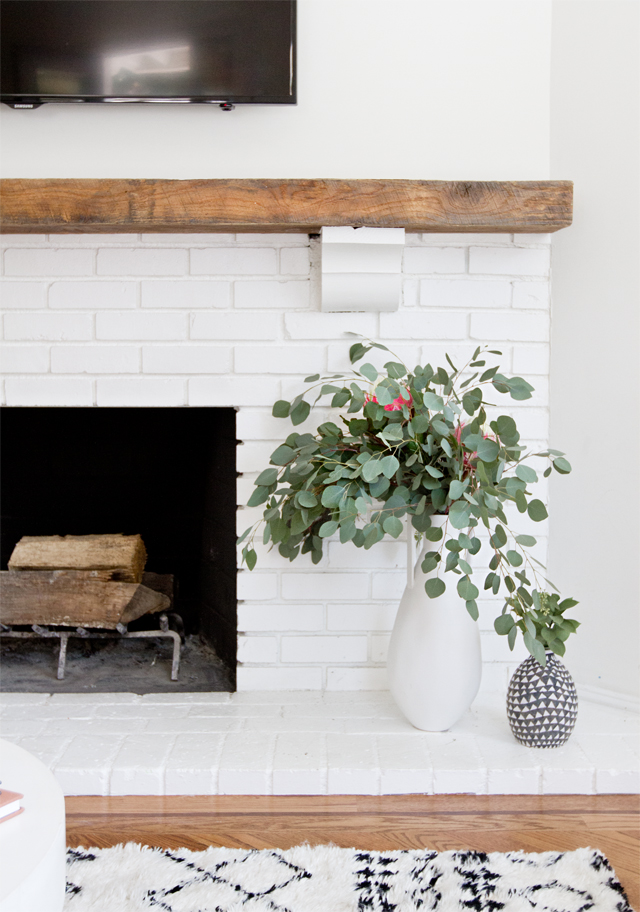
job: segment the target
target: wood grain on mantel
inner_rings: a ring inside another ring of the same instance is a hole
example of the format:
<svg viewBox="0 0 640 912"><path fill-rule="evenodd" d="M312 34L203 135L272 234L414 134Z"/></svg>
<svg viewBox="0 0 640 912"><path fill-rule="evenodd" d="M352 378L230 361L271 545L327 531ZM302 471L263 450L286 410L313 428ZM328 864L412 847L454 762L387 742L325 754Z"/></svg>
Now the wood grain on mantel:
<svg viewBox="0 0 640 912"><path fill-rule="evenodd" d="M488 182L462 181L290 179L286 180L234 179L220 180L7 179L0 181L0 231L8 233L285 232L316 232L322 225L343 226L402 227L411 232L514 232L541 233L554 232L571 224L573 184L567 181Z"/></svg>

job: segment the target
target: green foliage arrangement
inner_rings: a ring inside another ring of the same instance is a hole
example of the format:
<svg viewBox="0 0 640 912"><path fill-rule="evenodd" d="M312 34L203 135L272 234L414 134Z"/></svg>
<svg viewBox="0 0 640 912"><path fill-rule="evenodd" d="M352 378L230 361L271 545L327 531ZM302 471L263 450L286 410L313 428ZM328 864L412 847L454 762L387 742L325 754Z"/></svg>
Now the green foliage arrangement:
<svg viewBox="0 0 640 912"><path fill-rule="evenodd" d="M306 420L312 407L305 397L316 390L314 405L323 397L331 396L331 407L347 410L340 417L343 427L327 420L314 433L291 433L271 455L270 466L257 479L248 506L265 505L263 518L243 533L243 559L251 571L258 560L253 542L259 527L264 522L263 543L277 545L281 555L293 561L300 553L310 553L314 564L321 559L324 540L338 532L341 542L369 549L386 535L397 538L403 530L402 516L409 515L417 537L433 543L420 565L425 573L437 572L424 583L428 597L437 598L446 590L445 576L450 573L470 615L477 620L479 588L472 582L471 557L483 547L475 532L480 523L488 530L492 555L483 589L506 594L502 614L494 621L497 634L506 635L512 650L519 630L530 653L544 666L546 649L563 656L567 637L580 625L564 613L578 603L569 597L561 601L556 587L539 572L545 568L527 551L537 543L533 536L512 533L502 505L510 503L536 523L548 517L545 505L527 490L539 477L525 460L535 456L549 460L543 474L568 474L572 467L559 450L525 453L514 419L501 414L487 425L485 391L489 389L518 401L530 399L533 387L521 377L505 377L496 366L487 367L485 357L502 353L478 347L470 361L458 370L447 354L448 367L416 366L412 372L398 359L388 361L381 375L371 363L363 363L349 375L311 376L304 381L313 385L291 402L280 400L273 406L273 416L290 419L295 427ZM373 347L394 354L383 344L361 340L350 346L350 364L358 364ZM431 524L433 514L447 514L445 529Z"/></svg>

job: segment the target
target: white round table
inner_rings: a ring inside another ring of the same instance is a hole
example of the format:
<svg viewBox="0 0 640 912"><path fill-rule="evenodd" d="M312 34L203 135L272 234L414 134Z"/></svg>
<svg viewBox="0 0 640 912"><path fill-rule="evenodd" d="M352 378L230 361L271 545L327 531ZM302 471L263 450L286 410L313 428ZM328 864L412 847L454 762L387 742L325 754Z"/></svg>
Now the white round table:
<svg viewBox="0 0 640 912"><path fill-rule="evenodd" d="M22 748L2 740L0 744L0 779L4 788L25 794L20 804L26 809L15 817L0 822L0 912L62 912L65 896L65 865L66 847L65 808L62 790L49 770L38 760Z"/></svg>

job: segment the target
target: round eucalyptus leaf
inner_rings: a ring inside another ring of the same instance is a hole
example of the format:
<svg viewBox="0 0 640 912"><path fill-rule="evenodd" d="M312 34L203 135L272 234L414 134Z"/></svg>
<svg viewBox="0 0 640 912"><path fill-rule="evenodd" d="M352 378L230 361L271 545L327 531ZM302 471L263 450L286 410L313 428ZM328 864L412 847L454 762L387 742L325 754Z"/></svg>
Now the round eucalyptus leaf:
<svg viewBox="0 0 640 912"><path fill-rule="evenodd" d="M254 483L257 485L269 486L276 483L278 476L278 470L275 468L270 468L263 471L258 477Z"/></svg>
<svg viewBox="0 0 640 912"><path fill-rule="evenodd" d="M388 516L383 523L383 528L385 532L396 538L403 532L403 523L397 516Z"/></svg>
<svg viewBox="0 0 640 912"><path fill-rule="evenodd" d="M272 409L272 413L274 417L284 418L288 417L290 410L291 406L290 402L283 400L277 400Z"/></svg>
<svg viewBox="0 0 640 912"><path fill-rule="evenodd" d="M370 483L375 482L382 472L381 460L377 459L372 459L364 465L362 472L362 476L365 481Z"/></svg>
<svg viewBox="0 0 640 912"><path fill-rule="evenodd" d="M537 473L533 469L528 466L520 464L516 469L516 476L526 483L533 483L537 482L538 478Z"/></svg>
<svg viewBox="0 0 640 912"><path fill-rule="evenodd" d="M391 479L395 474L400 466L399 460L393 455L386 455L380 462L380 466L384 475L387 479Z"/></svg>
<svg viewBox="0 0 640 912"><path fill-rule="evenodd" d="M321 538L325 538L330 536L334 534L338 529L338 522L334 521L328 521L323 524L320 528L318 533Z"/></svg>
<svg viewBox="0 0 640 912"><path fill-rule="evenodd" d="M305 400L301 400L298 404L292 411L290 416L293 424L298 425L304 422L310 413L310 405Z"/></svg>
<svg viewBox="0 0 640 912"><path fill-rule="evenodd" d="M309 491L300 491L297 496L298 503L301 507L308 508L312 508L317 505L317 499L315 495Z"/></svg>
<svg viewBox="0 0 640 912"><path fill-rule="evenodd" d="M269 497L269 491L268 487L261 486L257 486L251 495L247 502L247 506L252 507L257 506L267 501Z"/></svg>
<svg viewBox="0 0 640 912"><path fill-rule="evenodd" d="M540 500L537 499L530 502L528 506L528 514L532 521L537 522L545 520L548 515L546 507Z"/></svg>
<svg viewBox="0 0 640 912"><path fill-rule="evenodd" d="M495 619L494 624L494 628L499 635L507 635L514 626L514 622L512 616L508 613L502 615Z"/></svg>
<svg viewBox="0 0 640 912"><path fill-rule="evenodd" d="M270 460L271 463L278 466L287 464L295 456L295 451L290 447L284 444L276 449L272 454Z"/></svg>
<svg viewBox="0 0 640 912"><path fill-rule="evenodd" d="M360 367L360 373L368 379L374 384L378 377L378 372L375 367L371 364L367 362Z"/></svg>
<svg viewBox="0 0 640 912"><path fill-rule="evenodd" d="M460 597L466 600L475 600L479 594L478 588L473 584L468 576L464 576L458 581L457 590Z"/></svg>
<svg viewBox="0 0 640 912"><path fill-rule="evenodd" d="M484 462L489 463L495 461L500 449L498 444L494 440L483 438L479 440L477 447L477 452L478 458Z"/></svg>
<svg viewBox="0 0 640 912"><path fill-rule="evenodd" d="M443 594L446 589L446 585L444 581L437 577L429 579L425 582L425 590L429 598L436 598Z"/></svg>

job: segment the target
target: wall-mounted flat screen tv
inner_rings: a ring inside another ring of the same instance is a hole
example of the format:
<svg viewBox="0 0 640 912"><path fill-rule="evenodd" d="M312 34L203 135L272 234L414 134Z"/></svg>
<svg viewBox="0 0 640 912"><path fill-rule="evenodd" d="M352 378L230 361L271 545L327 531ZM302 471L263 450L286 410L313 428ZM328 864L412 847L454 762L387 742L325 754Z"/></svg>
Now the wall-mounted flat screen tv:
<svg viewBox="0 0 640 912"><path fill-rule="evenodd" d="M31 108L46 103L209 103L230 109L237 104L296 104L296 0L0 0L1 47L0 101L16 108Z"/></svg>

